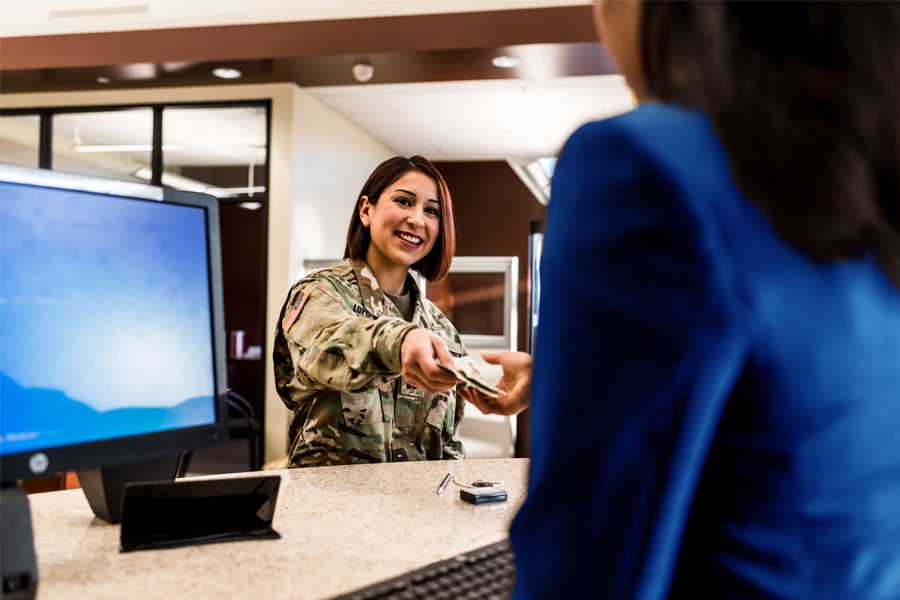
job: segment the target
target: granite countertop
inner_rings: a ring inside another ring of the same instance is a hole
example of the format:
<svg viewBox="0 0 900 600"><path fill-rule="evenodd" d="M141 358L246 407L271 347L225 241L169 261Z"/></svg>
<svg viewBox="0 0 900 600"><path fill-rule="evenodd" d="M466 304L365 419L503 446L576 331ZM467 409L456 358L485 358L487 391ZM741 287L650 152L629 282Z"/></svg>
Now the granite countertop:
<svg viewBox="0 0 900 600"><path fill-rule="evenodd" d="M119 553L119 528L94 516L81 489L29 495L39 573L38 600L86 598L97 600L131 598L176 600L183 597L191 600L248 598L324 600L506 538L514 515L526 497L528 474L528 459L486 459L482 460L393 463L269 471L282 477L273 526L282 536L279 540L245 541L127 553ZM459 499L460 487L451 483L442 496L435 491L448 471L467 483L479 478L506 482L507 503L475 506Z"/></svg>

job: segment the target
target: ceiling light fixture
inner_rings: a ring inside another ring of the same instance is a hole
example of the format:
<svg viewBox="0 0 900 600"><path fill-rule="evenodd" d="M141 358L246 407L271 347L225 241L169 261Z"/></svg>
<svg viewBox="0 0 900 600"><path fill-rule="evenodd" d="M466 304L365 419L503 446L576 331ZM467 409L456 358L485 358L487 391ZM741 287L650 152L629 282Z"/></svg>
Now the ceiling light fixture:
<svg viewBox="0 0 900 600"><path fill-rule="evenodd" d="M220 188L178 175L167 172L162 172L161 181L164 186L183 190L209 194L219 198L229 198L253 192L262 193L266 191L266 186L227 188ZM136 177L146 181L151 181L152 171L146 167L141 167L132 174ZM240 205L242 208L253 209L261 207L260 203L249 202L244 205L259 204L257 207Z"/></svg>
<svg viewBox="0 0 900 600"><path fill-rule="evenodd" d="M116 152L147 152L152 151L152 145L148 144L133 144L129 145L77 145L73 148L76 152L87 153ZM179 147L175 145L162 145L163 151L178 151Z"/></svg>
<svg viewBox="0 0 900 600"><path fill-rule="evenodd" d="M217 68L212 71L212 74L219 78L228 79L235 79L239 78L243 75L241 71L233 68Z"/></svg>
<svg viewBox="0 0 900 600"><path fill-rule="evenodd" d="M497 67L502 68L512 68L520 66L523 62L521 58L514 56L510 56L507 55L503 56L498 56L492 59L492 64Z"/></svg>
<svg viewBox="0 0 900 600"><path fill-rule="evenodd" d="M374 67L371 63L363 61L353 63L352 70L354 78L361 83L365 83L371 80L374 74Z"/></svg>
<svg viewBox="0 0 900 600"><path fill-rule="evenodd" d="M266 192L266 186L245 186L243 187L217 188L223 193L231 195L248 195L252 197L255 194Z"/></svg>
<svg viewBox="0 0 900 600"><path fill-rule="evenodd" d="M542 204L546 205L549 203L551 192L551 182L555 169L557 158L552 156L548 157L540 157L527 163L515 162L508 159L507 163L532 193Z"/></svg>
<svg viewBox="0 0 900 600"><path fill-rule="evenodd" d="M555 172L556 165L558 161L558 157L550 156L545 157L540 157L535 160L541 168L545 176L548 180L552 180Z"/></svg>
<svg viewBox="0 0 900 600"><path fill-rule="evenodd" d="M198 181L166 172L163 172L161 179L164 186L173 187L173 188L201 193L211 193L211 187ZM142 167L133 172L134 177L147 181L152 181L152 172L150 168L146 167Z"/></svg>

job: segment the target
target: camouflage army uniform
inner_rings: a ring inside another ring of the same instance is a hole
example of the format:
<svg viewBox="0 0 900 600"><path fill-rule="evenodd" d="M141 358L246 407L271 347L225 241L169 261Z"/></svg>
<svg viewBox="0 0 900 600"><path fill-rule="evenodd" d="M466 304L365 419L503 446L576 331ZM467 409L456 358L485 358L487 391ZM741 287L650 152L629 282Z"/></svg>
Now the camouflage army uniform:
<svg viewBox="0 0 900 600"><path fill-rule="evenodd" d="M412 321L407 323L381 289L364 261L353 261L311 273L292 287L280 316L274 343L275 382L279 395L294 414L290 427L291 443L288 466L297 467L435 459L462 459L466 455L457 434L466 402L453 390L433 396L406 383L401 375L400 347L404 334L417 327L426 327L442 338L458 365L464 368L471 362L453 325L411 282L416 307ZM303 307L295 321L284 326L298 299Z"/></svg>

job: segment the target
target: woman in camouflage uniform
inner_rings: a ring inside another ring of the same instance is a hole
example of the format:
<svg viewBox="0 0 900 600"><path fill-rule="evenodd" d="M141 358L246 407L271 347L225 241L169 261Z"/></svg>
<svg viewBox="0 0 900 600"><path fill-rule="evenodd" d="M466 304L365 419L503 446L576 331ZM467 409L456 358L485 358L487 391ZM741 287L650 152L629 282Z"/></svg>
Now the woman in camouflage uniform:
<svg viewBox="0 0 900 600"><path fill-rule="evenodd" d="M456 394L457 378L437 366L436 361L466 368L469 360L458 333L443 314L421 293L408 271L413 267L429 281L441 281L447 274L456 246L450 193L436 166L420 156L390 158L375 169L361 191L350 223L344 257L349 262L310 273L292 287L281 313L275 339L274 359L276 386L284 402L293 412L289 466L296 467L435 459L462 459L466 455L457 435L466 402Z"/></svg>

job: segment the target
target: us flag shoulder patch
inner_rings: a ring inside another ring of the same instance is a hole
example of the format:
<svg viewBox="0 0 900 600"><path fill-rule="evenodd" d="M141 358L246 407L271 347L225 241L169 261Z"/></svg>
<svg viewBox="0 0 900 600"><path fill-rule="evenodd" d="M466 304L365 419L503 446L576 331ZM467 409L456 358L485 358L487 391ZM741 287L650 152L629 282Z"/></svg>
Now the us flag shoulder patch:
<svg viewBox="0 0 900 600"><path fill-rule="evenodd" d="M282 327L285 332L288 331L296 320L302 309L309 297L309 293L305 290L300 292L290 312L283 322Z"/></svg>

